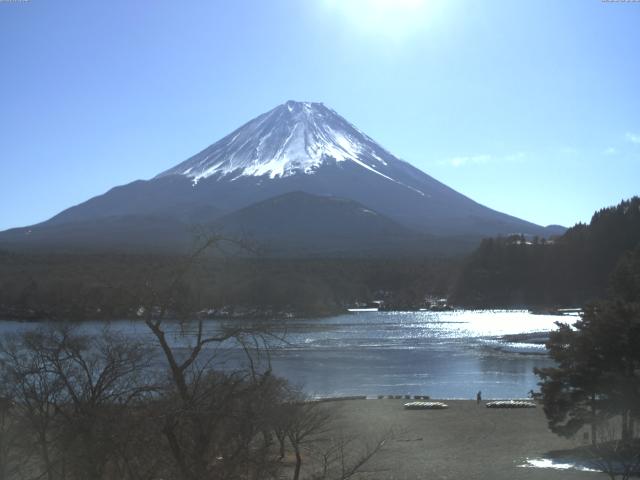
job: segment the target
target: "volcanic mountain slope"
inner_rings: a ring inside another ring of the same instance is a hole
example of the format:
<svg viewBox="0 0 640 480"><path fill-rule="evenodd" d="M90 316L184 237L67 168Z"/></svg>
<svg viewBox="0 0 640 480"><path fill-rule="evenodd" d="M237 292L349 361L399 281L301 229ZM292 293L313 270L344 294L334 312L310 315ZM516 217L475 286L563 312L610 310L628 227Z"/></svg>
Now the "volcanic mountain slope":
<svg viewBox="0 0 640 480"><path fill-rule="evenodd" d="M222 225L231 213L267 199L293 192L301 192L322 197L351 200L401 226L397 234L419 232L424 234L473 238L502 234L519 233L545 236L549 232L542 227L482 206L394 156L335 112L322 104L290 101L254 119L187 160L147 181L140 180L118 187L62 212L44 223L23 229L16 229L0 234L0 242L46 245L52 227L66 231L69 239L82 237L82 232L105 219L119 224L140 217L166 223L164 227L185 235L192 223ZM295 230L304 214L299 214L270 225L269 237L274 240L280 232ZM338 227L325 222L325 238L339 234ZM250 232L255 221L247 218L246 231ZM138 231L135 236L144 245L144 231ZM64 235L59 232L56 241L64 243ZM308 204L304 202L298 207L303 210ZM126 236L126 227L119 233Z"/></svg>
<svg viewBox="0 0 640 480"><path fill-rule="evenodd" d="M292 192L256 203L225 216L216 223L216 230L235 238L239 238L258 245L264 254L283 256L294 254L300 256L367 254L395 251L402 255L420 252L429 244L436 242L431 236L413 231L382 215L354 201L335 197L323 197L300 192ZM433 245L440 251L446 251L441 245Z"/></svg>

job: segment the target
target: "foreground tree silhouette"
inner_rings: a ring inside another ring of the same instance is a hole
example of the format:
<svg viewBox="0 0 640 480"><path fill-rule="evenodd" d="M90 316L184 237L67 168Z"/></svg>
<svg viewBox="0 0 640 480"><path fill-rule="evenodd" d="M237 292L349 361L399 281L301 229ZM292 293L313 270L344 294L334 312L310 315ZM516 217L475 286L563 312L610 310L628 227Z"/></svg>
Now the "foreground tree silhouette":
<svg viewBox="0 0 640 480"><path fill-rule="evenodd" d="M149 390L149 386L141 381L140 376L147 366L146 348L141 344L125 337L109 332L93 337L78 334L66 327L46 328L3 339L0 345L1 380L5 394L12 399L9 422L13 423L13 455L22 459L15 471L22 478L72 479L103 478L109 467L119 462L118 448L128 444L133 435L123 435L128 420L128 408L144 397Z"/></svg>
<svg viewBox="0 0 640 480"><path fill-rule="evenodd" d="M277 467L275 457L268 448L268 435L264 435L262 448L256 447L257 439L263 432L273 428L261 424L266 404L255 400L265 398L265 392L271 389L272 378L268 368L262 371L256 368L256 358L268 350L267 333L254 326L234 325L229 327L213 328L207 327L202 319L188 320L194 313L189 301L187 277L207 252L225 242L244 248L240 243L217 236L210 236L177 266L173 275L163 284L147 282L139 293L143 320L155 338L169 369L169 381L165 386L161 407L162 431L177 469L177 476L186 480L197 480L211 478L264 478ZM238 347L245 353L246 367L239 367L231 371L223 371L217 357L219 349L231 345Z"/></svg>
<svg viewBox="0 0 640 480"><path fill-rule="evenodd" d="M313 402L270 372L269 341L274 337L254 324L243 322L205 322L194 315L188 275L209 244L179 263L171 275L153 275L130 294L139 300L138 313L151 334L141 340L134 334L118 334L106 329L101 335L87 335L65 325L29 331L0 341L0 480L86 480L150 480L160 478L182 480L282 478L283 474L301 478L302 447L306 459L314 457L308 446L324 440L321 435L333 412L330 406ZM325 455L324 479L352 477L370 457L371 448L362 455L343 446L340 459L343 473L334 475L337 455ZM313 462L307 462L308 478L318 478ZM287 451L296 455L299 463L295 467L285 459ZM221 354L230 351L234 362L230 367Z"/></svg>
<svg viewBox="0 0 640 480"><path fill-rule="evenodd" d="M612 276L611 299L588 304L581 319L572 325L558 323L558 330L551 334L547 347L552 358L557 361L557 366L534 370L541 378L540 384L545 413L552 431L562 436L571 437L587 424L591 428L591 452L599 465L610 466L604 469L614 478L618 472L625 478L637 471L640 466L640 444L635 437L634 425L640 418L640 280L640 248L625 255ZM614 428L612 422L618 423L619 428ZM615 456L615 462L607 461Z"/></svg>
<svg viewBox="0 0 640 480"><path fill-rule="evenodd" d="M190 332L188 345L173 346L168 339L168 328L176 327L165 321L167 317L178 313L187 318L193 314L184 300L183 286L188 275L208 250L229 242L234 248L248 249L245 244L219 236L210 236L177 269L170 282L162 289L146 288L144 292L143 319L155 337L169 366L171 381L167 396L174 397L171 409L165 413L162 431L167 440L180 477L186 480L198 480L210 478L276 478L281 472L287 444L292 448L296 460L293 472L293 480L301 478L303 448L323 441L322 434L328 430L332 415L327 407L311 401L284 381L272 375L269 360L270 340L283 341L255 324L236 322L225 327L210 329L202 319L180 322L181 333ZM329 450L341 452L341 456L325 454L321 477L315 470L308 478L347 479L355 475L383 446L386 438L380 438L372 448L367 445L361 455L349 451L346 441L338 448L333 444ZM217 352L226 345L234 345L243 352L246 366L227 373L219 368ZM339 474L331 473L336 462L340 462ZM272 436L277 437L278 445L273 445Z"/></svg>

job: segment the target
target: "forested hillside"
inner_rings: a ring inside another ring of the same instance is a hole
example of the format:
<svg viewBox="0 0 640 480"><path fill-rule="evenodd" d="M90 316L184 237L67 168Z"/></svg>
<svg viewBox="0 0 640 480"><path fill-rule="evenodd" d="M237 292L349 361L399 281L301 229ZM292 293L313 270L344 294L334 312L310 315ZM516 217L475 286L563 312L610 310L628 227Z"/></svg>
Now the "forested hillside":
<svg viewBox="0 0 640 480"><path fill-rule="evenodd" d="M457 304L472 307L522 307L579 306L586 301L605 295L610 275L624 254L640 245L640 197L634 197L613 207L605 208L595 213L588 225L578 224L559 237L548 241L535 238L531 240L516 236L485 239L464 265L453 289L452 301Z"/></svg>
<svg viewBox="0 0 640 480"><path fill-rule="evenodd" d="M182 275L189 258L180 256L142 255L95 255L75 254L43 255L0 252L0 318L51 319L125 318L135 317L138 306L149 302L146 297L154 292L157 296L171 288L180 292L175 298L181 299L172 308L185 314L211 309L210 315L280 316L286 313L305 315L324 315L344 311L347 306L382 298L390 308L414 308L421 305L427 292L440 296L446 295L455 275L458 260L421 258L400 259L384 258L336 259L285 259L201 257Z"/></svg>
<svg viewBox="0 0 640 480"><path fill-rule="evenodd" d="M551 239L529 238L514 236L485 239L469 258L387 257L295 259L204 255L176 279L177 272L183 271L188 260L187 256L115 254L33 254L0 252L0 318L31 319L74 319L135 317L139 306L148 302L148 294L160 295L170 288L180 292L172 308L177 313L231 316L325 315L344 311L346 306L383 299L387 309L415 309L423 306L426 297L449 295L450 304L462 307L483 308L521 307L530 308L573 307L605 295L611 273L625 253L640 247L640 198L636 197L596 212L588 225L578 224L559 237Z"/></svg>

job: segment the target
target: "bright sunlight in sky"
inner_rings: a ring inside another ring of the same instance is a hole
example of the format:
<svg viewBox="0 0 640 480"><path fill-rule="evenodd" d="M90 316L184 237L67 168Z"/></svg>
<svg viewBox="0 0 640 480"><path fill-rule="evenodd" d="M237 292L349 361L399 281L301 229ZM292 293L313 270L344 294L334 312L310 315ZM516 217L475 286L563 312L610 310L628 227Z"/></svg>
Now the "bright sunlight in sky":
<svg viewBox="0 0 640 480"><path fill-rule="evenodd" d="M0 167L0 230L39 222L118 185L155 176L225 136L249 120L290 99L323 102L398 157L485 206L543 225L588 222L594 211L640 193L640 96L637 89L640 76L640 2L604 2L600 0L245 0L223 1L198 0L22 1L0 1Z"/></svg>
<svg viewBox="0 0 640 480"><path fill-rule="evenodd" d="M325 0L325 5L332 11L344 18L356 29L364 33L382 36L387 40L392 40L398 42L404 41L420 30L427 28L432 23L444 4L441 0Z"/></svg>

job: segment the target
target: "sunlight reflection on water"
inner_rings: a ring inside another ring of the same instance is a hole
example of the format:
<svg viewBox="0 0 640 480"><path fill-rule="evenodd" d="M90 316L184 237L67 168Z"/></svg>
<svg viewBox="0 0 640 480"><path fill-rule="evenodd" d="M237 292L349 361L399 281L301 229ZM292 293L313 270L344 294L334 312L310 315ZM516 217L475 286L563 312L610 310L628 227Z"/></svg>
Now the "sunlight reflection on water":
<svg viewBox="0 0 640 480"><path fill-rule="evenodd" d="M534 367L552 365L542 345L503 339L503 335L543 332L555 329L555 322L576 320L550 315L533 315L526 311L452 311L448 312L365 312L318 319L294 319L283 321L258 322L262 328L270 328L275 335L284 338L286 342L271 341L270 361L274 372L301 386L312 395L329 395L427 394L435 398L474 398L477 391L482 389L484 398L524 398L530 390L537 388L537 379L532 371ZM146 326L140 321L111 321L109 326L131 336L153 339ZM172 335L175 345L188 344L194 334L193 325L180 326L176 321L173 325L174 334L184 329L186 336ZM242 356L234 345L229 344L222 365L232 369ZM2 322L0 326L0 334L35 327L34 323ZM206 330L212 332L229 323L252 325L255 321L206 321ZM81 332L96 333L105 328L102 322L85 322L78 327Z"/></svg>

